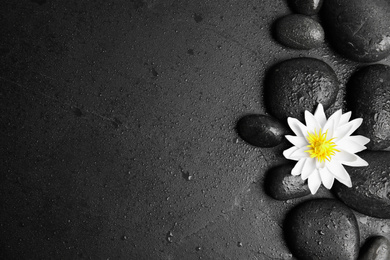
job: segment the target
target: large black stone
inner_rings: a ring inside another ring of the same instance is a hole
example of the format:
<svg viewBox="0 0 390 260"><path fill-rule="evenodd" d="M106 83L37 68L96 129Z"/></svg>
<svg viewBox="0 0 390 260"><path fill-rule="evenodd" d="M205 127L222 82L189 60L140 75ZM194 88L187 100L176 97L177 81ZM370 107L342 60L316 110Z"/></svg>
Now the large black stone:
<svg viewBox="0 0 390 260"><path fill-rule="evenodd" d="M324 39L324 31L321 25L316 21L311 18L304 15L297 14L288 15L283 17L276 22L275 29L275 36L278 41L284 45L291 48L298 49L302 49L307 50L318 47L323 43Z"/></svg>
<svg viewBox="0 0 390 260"><path fill-rule="evenodd" d="M294 256L301 260L322 260L326 259L337 260L354 260L357 258L359 249L359 239L360 241L358 226L356 219L352 211L342 203L332 199L315 199L300 204L289 213L286 219L284 229L286 241Z"/></svg>
<svg viewBox="0 0 390 260"><path fill-rule="evenodd" d="M326 35L330 38L332 44L340 53L351 59L362 62L371 62L378 61L387 57L390 53L390 1L386 0L330 0L324 1L322 9L323 13L323 19L326 25L325 28Z"/></svg>
<svg viewBox="0 0 390 260"><path fill-rule="evenodd" d="M265 185L267 192L272 198L279 200L287 200L305 196L310 194L310 191L306 182L307 181L302 180L301 176L295 176L291 175L291 171L295 164L286 164L271 169L267 174Z"/></svg>
<svg viewBox="0 0 390 260"><path fill-rule="evenodd" d="M365 67L353 75L348 84L347 95L348 105L354 116L357 117L363 118L363 122L360 128L358 128L357 133L366 136L371 140L367 145L368 149L375 150L381 150L390 147L390 66L377 64Z"/></svg>
<svg viewBox="0 0 390 260"><path fill-rule="evenodd" d="M291 6L295 12L306 15L313 15L318 13L322 5L323 1L324 0L291 0L288 2L292 5Z"/></svg>
<svg viewBox="0 0 390 260"><path fill-rule="evenodd" d="M270 116L264 115L251 114L243 117L238 121L237 126L237 131L241 138L250 144L259 147L267 148L268 147L273 147L281 143L284 137L284 135L287 131L285 127L276 119Z"/></svg>
<svg viewBox="0 0 390 260"><path fill-rule="evenodd" d="M288 117L294 117L303 120L304 111L307 110L313 113L319 102L326 109L334 102L338 92L340 83L339 82L337 76L331 67L323 61L313 58L294 58L282 62L273 67L267 76L264 97L266 106L271 114L285 122Z"/></svg>
<svg viewBox="0 0 390 260"><path fill-rule="evenodd" d="M374 151L366 151L358 154L370 164L366 167L346 167L352 181L352 187L349 188L339 183L335 182L333 190L338 197L346 204L357 211L369 216L380 218L390 219L390 152Z"/></svg>

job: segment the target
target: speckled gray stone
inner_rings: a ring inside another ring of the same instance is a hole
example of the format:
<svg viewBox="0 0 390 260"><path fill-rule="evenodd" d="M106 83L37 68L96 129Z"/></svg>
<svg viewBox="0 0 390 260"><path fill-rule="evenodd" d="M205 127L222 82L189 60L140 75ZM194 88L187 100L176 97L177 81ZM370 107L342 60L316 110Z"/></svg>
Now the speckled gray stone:
<svg viewBox="0 0 390 260"><path fill-rule="evenodd" d="M390 242L386 237L380 236L376 236L378 237L373 237L367 241L361 250L358 260L389 260L390 258Z"/></svg>
<svg viewBox="0 0 390 260"><path fill-rule="evenodd" d="M324 2L321 12L323 16L324 25L326 34L329 38L332 44L337 50L341 54L351 59L362 62L374 62L386 58L390 53L390 1L386 0L353 0L328 0Z"/></svg>
<svg viewBox="0 0 390 260"><path fill-rule="evenodd" d="M363 122L360 128L357 129L357 133L366 136L371 140L367 145L368 149L375 150L382 150L390 147L390 66L378 64L368 66L355 73L348 84L347 94L348 106L354 116L357 117L363 118Z"/></svg>
<svg viewBox="0 0 390 260"><path fill-rule="evenodd" d="M307 16L298 14L291 14L293 15L288 15L278 20L275 25L275 36L278 41L282 44L288 47L296 49L302 49L307 50L315 48L320 46L324 41L324 31L322 27L318 22Z"/></svg>
<svg viewBox="0 0 390 260"><path fill-rule="evenodd" d="M323 1L324 0L291 0L289 1L292 8L295 12L306 15L313 15L318 13L322 5Z"/></svg>
<svg viewBox="0 0 390 260"><path fill-rule="evenodd" d="M237 126L237 131L241 138L250 144L255 146L264 148L269 147L273 147L281 143L287 130L278 120L270 116L264 115L251 114L243 117L238 121Z"/></svg>
<svg viewBox="0 0 390 260"><path fill-rule="evenodd" d="M301 260L322 260L326 259L333 260L354 260L357 258L359 249L359 239L360 241L358 226L356 219L352 211L339 201L332 199L316 199L301 203L296 207L287 215L284 227L284 232L286 241L294 256Z"/></svg>
<svg viewBox="0 0 390 260"><path fill-rule="evenodd" d="M271 169L267 174L265 185L268 194L273 198L279 200L287 200L305 196L310 194L310 191L308 187L307 182L303 180L300 176L295 176L291 175L291 171L295 164L285 164Z"/></svg>
<svg viewBox="0 0 390 260"><path fill-rule="evenodd" d="M334 102L338 92L340 83L339 82L337 76L331 67L323 61L313 58L294 58L282 62L271 68L267 76L265 84L264 93L265 104L270 113L284 122L286 122L287 117L295 117L302 121L305 109L313 113L319 102L326 109Z"/></svg>
<svg viewBox="0 0 390 260"><path fill-rule="evenodd" d="M337 182L336 181L333 187L333 191L345 204L359 212L369 216L380 218L390 219L390 153L381 151L365 151L358 154L370 164L366 167L346 167L352 181L352 187L349 188Z"/></svg>

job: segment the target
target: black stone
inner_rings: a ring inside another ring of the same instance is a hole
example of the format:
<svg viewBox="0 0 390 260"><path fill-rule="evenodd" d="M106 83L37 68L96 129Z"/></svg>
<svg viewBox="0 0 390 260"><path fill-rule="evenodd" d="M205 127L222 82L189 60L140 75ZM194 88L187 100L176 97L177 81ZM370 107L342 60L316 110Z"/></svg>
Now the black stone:
<svg viewBox="0 0 390 260"><path fill-rule="evenodd" d="M373 237L367 241L361 250L358 260L389 260L390 258L390 242L386 237L380 236L376 236L378 237Z"/></svg>
<svg viewBox="0 0 390 260"><path fill-rule="evenodd" d="M390 1L386 0L353 0L328 0L324 2L322 9L323 13L323 19L325 23L325 31L334 47L342 54L351 59L362 62L371 62L378 61L387 57L390 53Z"/></svg>
<svg viewBox="0 0 390 260"><path fill-rule="evenodd" d="M303 121L304 110L307 110L313 113L319 102L327 109L335 100L340 86L337 76L331 67L323 61L312 58L294 58L282 62L273 67L267 76L265 90L265 104L270 113L284 122L286 122L287 117L293 117Z"/></svg>
<svg viewBox="0 0 390 260"><path fill-rule="evenodd" d="M283 125L279 121L274 118L270 116L264 115L251 114L243 117L238 121L237 126L237 131L241 138L250 144L259 147L273 147L281 143L284 137L284 135L287 131Z"/></svg>
<svg viewBox="0 0 390 260"><path fill-rule="evenodd" d="M269 195L273 198L279 200L287 200L305 196L310 194L310 191L306 182L299 176L295 176L291 175L291 171L295 164L287 164L276 167L272 169L267 173L267 177L265 183L265 187Z"/></svg>
<svg viewBox="0 0 390 260"><path fill-rule="evenodd" d="M363 122L360 128L358 128L357 133L366 136L371 140L367 145L368 149L375 150L382 150L390 147L390 66L378 64L368 66L355 73L348 83L347 96L348 105L354 116L357 117L363 118Z"/></svg>
<svg viewBox="0 0 390 260"><path fill-rule="evenodd" d="M318 13L322 5L323 1L324 0L290 0L290 3L293 10L298 13L306 15L313 15Z"/></svg>
<svg viewBox="0 0 390 260"><path fill-rule="evenodd" d="M381 151L366 151L358 154L369 163L368 167L346 167L352 181L352 187L349 188L339 183L335 182L333 189L338 198L350 207L363 214L374 217L381 218L390 219L390 153Z"/></svg>
<svg viewBox="0 0 390 260"><path fill-rule="evenodd" d="M325 259L340 260L353 260L357 258L358 254L360 240L358 226L356 219L352 211L342 203L332 199L315 199L303 203L294 208L287 216L285 223L284 229L286 241L294 256L301 260L321 260Z"/></svg>
<svg viewBox="0 0 390 260"><path fill-rule="evenodd" d="M307 50L315 48L320 46L324 41L324 31L321 25L316 21L311 18L304 15L296 14L291 14L293 15L288 15L278 20L275 25L275 36L278 41L284 45L291 48Z"/></svg>

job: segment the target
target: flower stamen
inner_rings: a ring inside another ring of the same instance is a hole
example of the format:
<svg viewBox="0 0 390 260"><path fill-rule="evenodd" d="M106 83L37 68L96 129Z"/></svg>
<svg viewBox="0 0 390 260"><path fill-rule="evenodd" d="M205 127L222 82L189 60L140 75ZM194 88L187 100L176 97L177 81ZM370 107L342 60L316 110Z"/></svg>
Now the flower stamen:
<svg viewBox="0 0 390 260"><path fill-rule="evenodd" d="M327 133L329 132L322 133L322 132L321 128L318 133L314 130L314 134L308 132L307 140L308 140L309 144L307 147L311 149L304 151L309 153L311 158L315 158L320 162L324 162L325 160L330 161L331 157L335 155L336 152L341 152L334 147L338 146L333 142L334 138L332 138L328 140L327 137Z"/></svg>

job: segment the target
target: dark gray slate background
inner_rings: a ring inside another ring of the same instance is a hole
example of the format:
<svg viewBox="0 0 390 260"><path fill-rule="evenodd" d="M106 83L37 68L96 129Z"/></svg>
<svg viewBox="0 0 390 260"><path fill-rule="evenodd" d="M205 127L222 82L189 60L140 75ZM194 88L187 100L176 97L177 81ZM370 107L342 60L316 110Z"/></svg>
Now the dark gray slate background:
<svg viewBox="0 0 390 260"><path fill-rule="evenodd" d="M0 4L0 154L1 161L0 213L0 258L5 259L240 259L294 259L283 240L281 228L286 212L300 201L311 197L284 202L274 200L264 193L263 182L267 169L284 162L281 153L288 145L264 149L251 147L239 138L234 129L237 120L246 113L265 113L262 91L264 75L270 66L287 58L306 56L320 58L334 68L343 84L359 64L339 57L325 44L313 51L297 51L283 47L273 40L270 28L275 19L292 12L284 0L225 1L187 0L103 0L87 1L33 0L3 0ZM382 221L356 213L362 236L362 244L369 235L383 235L390 239L390 220ZM341 106L344 91L342 87L333 111ZM315 197L331 197L329 192L323 188ZM389 58L381 63L389 64Z"/></svg>

